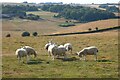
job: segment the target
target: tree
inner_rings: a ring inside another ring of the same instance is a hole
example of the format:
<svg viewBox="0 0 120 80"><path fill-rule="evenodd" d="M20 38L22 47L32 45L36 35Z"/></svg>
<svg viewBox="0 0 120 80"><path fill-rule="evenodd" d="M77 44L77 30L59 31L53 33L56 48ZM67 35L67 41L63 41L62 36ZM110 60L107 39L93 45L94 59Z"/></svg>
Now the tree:
<svg viewBox="0 0 120 80"><path fill-rule="evenodd" d="M91 31L93 29L90 28L87 30Z"/></svg>
<svg viewBox="0 0 120 80"><path fill-rule="evenodd" d="M95 28L97 32L98 28L98 27Z"/></svg>

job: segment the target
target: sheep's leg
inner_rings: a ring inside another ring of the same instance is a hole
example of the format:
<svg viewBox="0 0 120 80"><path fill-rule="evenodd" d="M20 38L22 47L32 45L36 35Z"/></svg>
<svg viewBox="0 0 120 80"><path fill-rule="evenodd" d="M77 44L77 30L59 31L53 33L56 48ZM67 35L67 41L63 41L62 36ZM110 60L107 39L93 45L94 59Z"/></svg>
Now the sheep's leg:
<svg viewBox="0 0 120 80"><path fill-rule="evenodd" d="M52 60L56 59L55 58L54 54L52 57L54 58Z"/></svg>
<svg viewBox="0 0 120 80"><path fill-rule="evenodd" d="M49 56L50 58L51 54L49 51Z"/></svg>
<svg viewBox="0 0 120 80"><path fill-rule="evenodd" d="M50 54L52 53L48 52L49 55L47 56L49 57L52 55Z"/></svg>
<svg viewBox="0 0 120 80"><path fill-rule="evenodd" d="M97 61L97 53L95 56L95 61Z"/></svg>
<svg viewBox="0 0 120 80"><path fill-rule="evenodd" d="M18 62L20 65L21 58L18 57Z"/></svg>
<svg viewBox="0 0 120 80"><path fill-rule="evenodd" d="M71 55L72 53L72 48L71 50Z"/></svg>
<svg viewBox="0 0 120 80"><path fill-rule="evenodd" d="M26 60L27 62L28 63L30 59L28 58L31 57L27 55L26 58L28 59Z"/></svg>
<svg viewBox="0 0 120 80"><path fill-rule="evenodd" d="M84 61L86 61L86 55L84 55Z"/></svg>
<svg viewBox="0 0 120 80"><path fill-rule="evenodd" d="M67 59L67 55L65 54L64 53L64 58Z"/></svg>
<svg viewBox="0 0 120 80"><path fill-rule="evenodd" d="M82 60L82 58L81 56L79 60Z"/></svg>

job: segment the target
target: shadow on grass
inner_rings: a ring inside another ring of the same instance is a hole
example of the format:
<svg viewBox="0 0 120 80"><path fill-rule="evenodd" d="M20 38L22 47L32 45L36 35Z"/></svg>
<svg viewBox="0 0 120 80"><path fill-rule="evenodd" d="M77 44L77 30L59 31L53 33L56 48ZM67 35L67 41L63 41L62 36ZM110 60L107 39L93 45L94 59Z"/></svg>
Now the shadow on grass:
<svg viewBox="0 0 120 80"><path fill-rule="evenodd" d="M43 63L41 62L45 60L37 59L39 60L31 60L26 64L30 65L39 64Z"/></svg>
<svg viewBox="0 0 120 80"><path fill-rule="evenodd" d="M111 60L104 59L102 60L97 60L97 62L114 62Z"/></svg>
<svg viewBox="0 0 120 80"><path fill-rule="evenodd" d="M74 61L79 60L75 57L70 57L72 58L56 58L61 60L64 61Z"/></svg>

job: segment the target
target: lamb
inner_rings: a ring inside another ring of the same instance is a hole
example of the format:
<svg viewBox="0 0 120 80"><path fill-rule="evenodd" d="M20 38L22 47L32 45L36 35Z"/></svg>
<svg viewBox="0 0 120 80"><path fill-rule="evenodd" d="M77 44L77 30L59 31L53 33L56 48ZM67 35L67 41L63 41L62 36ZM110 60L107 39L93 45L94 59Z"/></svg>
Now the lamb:
<svg viewBox="0 0 120 80"><path fill-rule="evenodd" d="M27 51L25 50L26 49L20 48L16 50L15 55L17 55L17 57L20 64L20 62L22 57L27 57ZM27 61L28 63L28 58Z"/></svg>
<svg viewBox="0 0 120 80"><path fill-rule="evenodd" d="M77 52L77 54L80 58L81 61L82 56L84 56L84 60L86 60L86 55L94 55L95 56L95 60L97 60L97 55L98 49L94 46L90 46L92 47L88 47L83 49L79 52Z"/></svg>
<svg viewBox="0 0 120 80"><path fill-rule="evenodd" d="M64 46L65 47L67 51L71 51L71 55L72 53L72 44L71 43L68 43L64 44Z"/></svg>

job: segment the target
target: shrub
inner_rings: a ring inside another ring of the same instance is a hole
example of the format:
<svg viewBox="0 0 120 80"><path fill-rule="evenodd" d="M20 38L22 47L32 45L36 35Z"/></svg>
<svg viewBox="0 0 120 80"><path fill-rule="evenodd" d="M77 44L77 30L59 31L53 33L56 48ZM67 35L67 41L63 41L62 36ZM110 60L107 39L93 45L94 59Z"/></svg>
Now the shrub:
<svg viewBox="0 0 120 80"><path fill-rule="evenodd" d="M6 37L11 37L11 35L9 34L7 34Z"/></svg>
<svg viewBox="0 0 120 80"><path fill-rule="evenodd" d="M64 27L75 26L75 24L73 23L69 23L65 22L67 23L63 23L58 26Z"/></svg>
<svg viewBox="0 0 120 80"><path fill-rule="evenodd" d="M91 31L93 29L90 28L87 30Z"/></svg>
<svg viewBox="0 0 120 80"><path fill-rule="evenodd" d="M28 14L27 17L27 19L34 20L38 20L40 17L37 15L32 14Z"/></svg>
<svg viewBox="0 0 120 80"><path fill-rule="evenodd" d="M36 36L39 34L37 32L32 32L34 33L31 35Z"/></svg>
<svg viewBox="0 0 120 80"><path fill-rule="evenodd" d="M98 27L95 28L97 32L98 28Z"/></svg>
<svg viewBox="0 0 120 80"><path fill-rule="evenodd" d="M30 36L30 33L28 32L23 32L22 35L22 37Z"/></svg>

